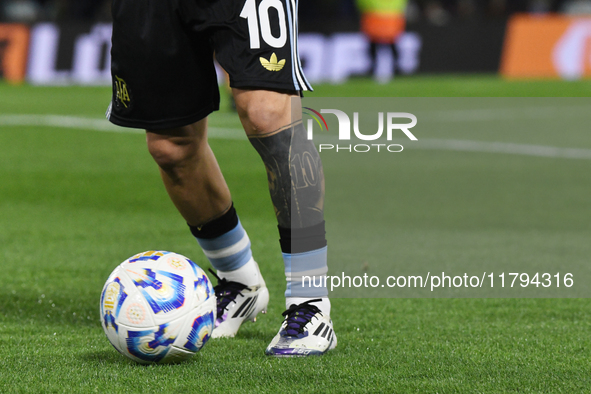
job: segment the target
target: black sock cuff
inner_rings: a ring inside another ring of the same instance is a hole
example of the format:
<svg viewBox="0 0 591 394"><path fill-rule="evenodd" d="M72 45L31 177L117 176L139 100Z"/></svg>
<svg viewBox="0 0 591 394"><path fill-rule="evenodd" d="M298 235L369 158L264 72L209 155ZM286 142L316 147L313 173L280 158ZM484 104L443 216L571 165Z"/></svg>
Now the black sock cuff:
<svg viewBox="0 0 591 394"><path fill-rule="evenodd" d="M282 253L302 253L322 248L327 246L325 226L325 222L323 221L316 225L303 228L286 228L278 226L280 237L280 242Z"/></svg>
<svg viewBox="0 0 591 394"><path fill-rule="evenodd" d="M239 224L238 216L233 204L232 204L229 210L221 216L211 221L200 227L193 226L189 225L191 232L196 238L207 239L211 239L216 238L234 229Z"/></svg>

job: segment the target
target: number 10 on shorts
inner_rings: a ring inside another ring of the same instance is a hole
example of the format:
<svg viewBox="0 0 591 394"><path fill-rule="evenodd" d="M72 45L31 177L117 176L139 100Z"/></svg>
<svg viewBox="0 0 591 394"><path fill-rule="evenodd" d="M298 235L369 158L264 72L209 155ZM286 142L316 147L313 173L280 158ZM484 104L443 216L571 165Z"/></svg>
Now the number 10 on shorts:
<svg viewBox="0 0 591 394"><path fill-rule="evenodd" d="M261 0L257 11L256 0L247 0L239 16L247 20L250 40L250 49L260 49L260 37L268 45L275 48L281 48L285 45L287 38L286 12L283 3L279 0ZM269 12L270 8L274 8L278 13L279 36L275 37L272 33L270 16ZM260 33L259 30L259 22L260 24Z"/></svg>

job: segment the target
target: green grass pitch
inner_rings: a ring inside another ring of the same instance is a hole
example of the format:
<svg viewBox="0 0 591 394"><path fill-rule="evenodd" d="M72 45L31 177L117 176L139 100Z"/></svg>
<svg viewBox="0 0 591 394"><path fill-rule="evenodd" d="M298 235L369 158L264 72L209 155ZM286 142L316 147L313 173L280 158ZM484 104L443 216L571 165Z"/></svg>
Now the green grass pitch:
<svg viewBox="0 0 591 394"><path fill-rule="evenodd" d="M190 362L172 366L138 366L112 349L101 328L98 315L100 291L110 271L123 260L139 251L159 249L179 252L208 267L204 257L166 195L141 133L100 132L69 126L10 125L1 121L18 114L56 115L101 118L111 95L108 88L10 86L0 83L0 250L2 281L0 288L0 392L174 392L299 392L564 392L590 392L591 306L590 299L333 299L333 318L340 345L324 357L300 359L274 359L264 356L264 349L280 325L285 280L264 169L246 139L211 139L211 143L233 193L234 199L270 289L269 313L254 324L246 324L233 340L211 340ZM404 77L384 86L357 79L343 86L319 85L314 96L470 96L589 97L591 82L507 82L492 76ZM584 252L583 242L591 236L589 195L591 186L572 164L569 180L577 183L578 202L544 214L551 230L564 232L572 240L564 246ZM403 212L398 212L399 223L407 223L429 243L429 227L453 226L463 207L447 194L444 213L427 210L419 222ZM436 152L442 164L451 163L459 170L472 167L479 156L472 153ZM400 190L402 201L414 201L428 192L429 179L416 178L416 183ZM236 114L223 110L211 116L210 125L217 129L240 128ZM417 251L425 259L444 259L435 248ZM507 238L513 229L498 226L489 237ZM523 194L522 184L512 182L507 193ZM538 158L527 163L533 170L548 163ZM484 246L501 255L494 238ZM407 247L406 257L416 253ZM538 231L544 233L541 218ZM225 97L221 107L229 106ZM527 202L518 201L526 210Z"/></svg>

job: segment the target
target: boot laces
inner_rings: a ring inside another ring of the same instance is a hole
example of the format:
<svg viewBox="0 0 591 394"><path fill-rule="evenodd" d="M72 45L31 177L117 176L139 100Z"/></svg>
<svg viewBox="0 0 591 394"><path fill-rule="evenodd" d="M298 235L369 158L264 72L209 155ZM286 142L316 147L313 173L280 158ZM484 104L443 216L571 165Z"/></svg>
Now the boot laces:
<svg viewBox="0 0 591 394"><path fill-rule="evenodd" d="M228 307L231 302L235 302L236 299L239 295L243 297L242 291L249 287L239 282L229 281L224 278L220 278L212 269L208 269L214 276L218 280L218 284L214 288L215 293L217 300L217 315L218 319L221 319Z"/></svg>
<svg viewBox="0 0 591 394"><path fill-rule="evenodd" d="M306 336L305 330L305 326L314 318L317 313L321 313L320 309L311 303L323 301L320 299L313 299L297 305L294 304L281 314L286 317L285 321L284 328L281 332L281 336L300 337Z"/></svg>

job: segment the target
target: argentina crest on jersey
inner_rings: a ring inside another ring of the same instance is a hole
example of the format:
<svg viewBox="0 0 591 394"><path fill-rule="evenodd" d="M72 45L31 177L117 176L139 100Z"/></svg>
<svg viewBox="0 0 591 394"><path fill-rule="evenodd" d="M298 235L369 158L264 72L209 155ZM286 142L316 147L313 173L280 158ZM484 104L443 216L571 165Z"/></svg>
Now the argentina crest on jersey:
<svg viewBox="0 0 591 394"><path fill-rule="evenodd" d="M131 93L126 81L122 78L116 75L113 75L113 91L114 93L112 103L118 111L123 111L130 110L132 105L132 98Z"/></svg>

